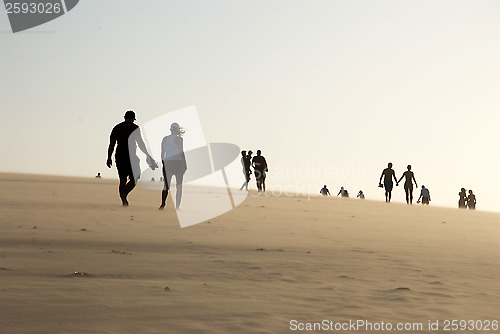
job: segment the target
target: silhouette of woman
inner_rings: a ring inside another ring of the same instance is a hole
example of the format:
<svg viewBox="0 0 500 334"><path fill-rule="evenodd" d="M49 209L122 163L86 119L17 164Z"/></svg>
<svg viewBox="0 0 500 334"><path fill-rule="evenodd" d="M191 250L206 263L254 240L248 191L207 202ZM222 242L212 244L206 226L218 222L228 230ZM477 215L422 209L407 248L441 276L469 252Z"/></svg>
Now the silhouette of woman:
<svg viewBox="0 0 500 334"><path fill-rule="evenodd" d="M398 183L405 177L405 182L404 187L406 195L406 200L407 204L412 204L413 196L413 180L415 183L415 187L418 188L418 186L414 176L414 174L411 170L411 165L407 165L407 171L405 171L399 180Z"/></svg>
<svg viewBox="0 0 500 334"><path fill-rule="evenodd" d="M466 189L465 188L461 188L461 190L458 194L459 196L458 207L461 208L467 208L467 203L466 205L467 199Z"/></svg>
<svg viewBox="0 0 500 334"><path fill-rule="evenodd" d="M163 168L164 189L162 191L162 201L159 209L163 209L165 206L172 177L175 175L176 181L176 209L179 209L182 196L182 188L183 176L187 168L185 156L183 149L183 138L181 137L184 133L184 129L181 128L178 123L172 123L170 128L171 134L163 138L161 146L161 153Z"/></svg>
<svg viewBox="0 0 500 334"><path fill-rule="evenodd" d="M475 195L474 195L472 190L469 190L469 197L468 195L467 200L468 208L472 210L475 210L476 204L476 199Z"/></svg>

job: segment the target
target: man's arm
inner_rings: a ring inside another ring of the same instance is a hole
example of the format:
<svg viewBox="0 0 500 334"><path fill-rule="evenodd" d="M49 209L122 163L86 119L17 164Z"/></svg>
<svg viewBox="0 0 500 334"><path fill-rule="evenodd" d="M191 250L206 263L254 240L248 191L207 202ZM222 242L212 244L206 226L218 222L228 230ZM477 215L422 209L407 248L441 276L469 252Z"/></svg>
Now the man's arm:
<svg viewBox="0 0 500 334"><path fill-rule="evenodd" d="M403 174L399 180L400 181L396 180L397 183L401 182L401 181L405 175L404 172Z"/></svg>
<svg viewBox="0 0 500 334"><path fill-rule="evenodd" d="M143 140L141 135L140 128L137 128L134 132L136 131L136 140L137 144L140 149L146 156L146 157L151 158L150 154L148 153L147 148Z"/></svg>
<svg viewBox="0 0 500 334"><path fill-rule="evenodd" d="M380 177L379 184L381 184L383 176L384 176L384 171L383 171Z"/></svg>
<svg viewBox="0 0 500 334"><path fill-rule="evenodd" d="M112 164L112 158L111 158L113 153L116 142L116 138L112 135L110 137L110 142L108 148L108 156L106 164L108 168L111 168Z"/></svg>
<svg viewBox="0 0 500 334"><path fill-rule="evenodd" d="M400 184L399 183L399 182L396 177L395 175L395 171L393 169L392 174L392 175L395 181L396 181L396 185Z"/></svg>

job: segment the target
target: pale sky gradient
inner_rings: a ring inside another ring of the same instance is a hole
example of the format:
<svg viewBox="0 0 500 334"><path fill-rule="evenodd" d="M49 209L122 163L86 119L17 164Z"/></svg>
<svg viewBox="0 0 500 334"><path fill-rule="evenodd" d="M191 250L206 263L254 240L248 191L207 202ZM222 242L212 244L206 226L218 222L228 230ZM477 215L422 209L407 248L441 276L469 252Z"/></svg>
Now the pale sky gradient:
<svg viewBox="0 0 500 334"><path fill-rule="evenodd" d="M267 181L269 188L317 192L326 183L334 196L343 184L354 196L361 188L369 199L383 200L383 191L376 186L381 172L391 160L399 179L408 164L412 165L417 181L430 189L433 205L456 207L461 186L475 191L480 210L500 211L500 2L489 0L406 0L285 0L111 1L83 0L65 16L22 33L12 34L5 12L0 13L0 82L1 138L4 143L0 171L85 176L92 177L99 171L105 178L116 178L116 168L108 169L105 165L109 133L127 109L135 109L139 126L167 112L193 105L197 107L208 142L229 142L254 151L261 149L271 168ZM404 201L404 191L401 185L394 192L394 201Z"/></svg>

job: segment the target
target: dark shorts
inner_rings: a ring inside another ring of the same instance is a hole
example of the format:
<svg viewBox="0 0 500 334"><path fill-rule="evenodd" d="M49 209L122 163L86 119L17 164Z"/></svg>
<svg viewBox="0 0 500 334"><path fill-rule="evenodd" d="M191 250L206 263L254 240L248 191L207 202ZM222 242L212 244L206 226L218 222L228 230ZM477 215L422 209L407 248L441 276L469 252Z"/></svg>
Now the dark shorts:
<svg viewBox="0 0 500 334"><path fill-rule="evenodd" d="M391 181L384 181L384 187L386 191L391 192L393 188L393 182Z"/></svg>
<svg viewBox="0 0 500 334"><path fill-rule="evenodd" d="M116 156L115 161L118 173L120 179L125 179L129 178L131 180L138 181L140 174L140 161L137 156L130 158L128 156L124 157Z"/></svg>
<svg viewBox="0 0 500 334"><path fill-rule="evenodd" d="M254 172L256 180L264 180L266 178L266 174L265 171L258 170L254 170Z"/></svg>
<svg viewBox="0 0 500 334"><path fill-rule="evenodd" d="M422 204L427 204L428 206L429 202L429 198L427 197L422 197Z"/></svg>

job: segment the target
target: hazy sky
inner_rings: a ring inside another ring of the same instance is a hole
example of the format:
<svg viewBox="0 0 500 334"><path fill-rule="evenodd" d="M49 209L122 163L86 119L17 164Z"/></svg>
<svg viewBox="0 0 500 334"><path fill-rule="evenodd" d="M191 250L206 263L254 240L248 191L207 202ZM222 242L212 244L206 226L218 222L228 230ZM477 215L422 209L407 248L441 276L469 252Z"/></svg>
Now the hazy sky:
<svg viewBox="0 0 500 334"><path fill-rule="evenodd" d="M496 0L440 1L412 0L285 0L111 1L83 0L67 14L51 22L24 32L13 34L4 11L0 15L0 95L2 154L0 171L85 176L92 177L99 171L105 177L116 178L116 170L105 167L107 145L111 128L122 120L126 109L135 109L139 126L160 115L188 106L196 105L208 142L232 142L244 149L261 149L271 168L267 181L269 188L317 192L325 183L335 195L343 185L354 195L362 188L368 198L383 200L383 191L377 187L380 172L392 160L398 179L408 164L412 165L417 181L430 189L433 205L456 207L460 188L473 189L477 197L478 209L500 211L500 2ZM404 191L402 185L394 191L394 201L404 201Z"/></svg>

